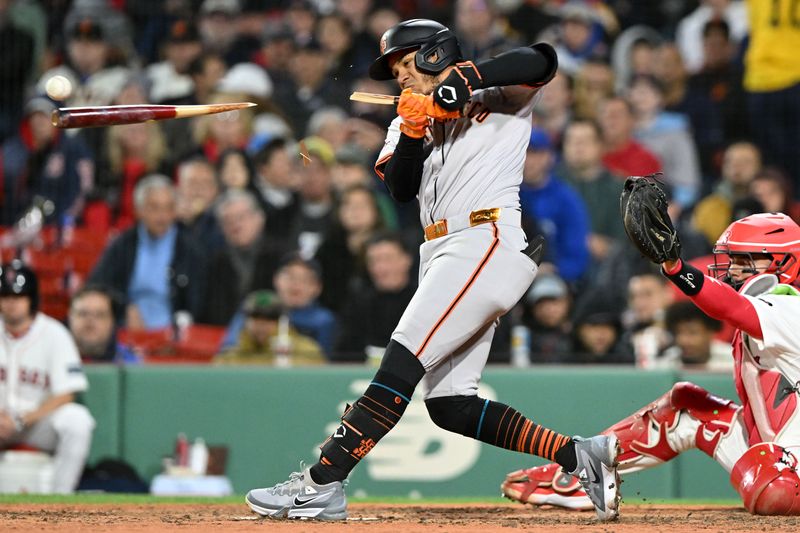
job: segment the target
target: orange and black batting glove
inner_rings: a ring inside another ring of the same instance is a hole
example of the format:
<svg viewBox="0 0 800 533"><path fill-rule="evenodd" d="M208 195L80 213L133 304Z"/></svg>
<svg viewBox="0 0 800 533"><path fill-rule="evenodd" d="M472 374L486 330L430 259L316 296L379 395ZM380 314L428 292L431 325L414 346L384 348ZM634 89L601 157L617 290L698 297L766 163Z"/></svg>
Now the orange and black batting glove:
<svg viewBox="0 0 800 533"><path fill-rule="evenodd" d="M474 91L482 86L482 78L480 73L473 62L467 61L461 63L457 63L455 67L445 79L440 84L436 86L433 92L433 100L438 106L447 111L454 111L461 110L468 101Z"/></svg>
<svg viewBox="0 0 800 533"><path fill-rule="evenodd" d="M413 93L410 89L404 89L401 94L397 109L399 114L404 120L400 128L402 132L411 137L416 138L422 138L425 134L425 130L429 125L428 117L437 120L444 120L458 118L461 116L459 111L449 111L442 108L435 103L431 95L425 95L417 93Z"/></svg>
<svg viewBox="0 0 800 533"><path fill-rule="evenodd" d="M426 111L427 106L425 99L425 95L414 93L410 88L402 91L397 108L398 115L404 120L400 127L401 132L410 137L418 139L423 138L429 125L429 120Z"/></svg>

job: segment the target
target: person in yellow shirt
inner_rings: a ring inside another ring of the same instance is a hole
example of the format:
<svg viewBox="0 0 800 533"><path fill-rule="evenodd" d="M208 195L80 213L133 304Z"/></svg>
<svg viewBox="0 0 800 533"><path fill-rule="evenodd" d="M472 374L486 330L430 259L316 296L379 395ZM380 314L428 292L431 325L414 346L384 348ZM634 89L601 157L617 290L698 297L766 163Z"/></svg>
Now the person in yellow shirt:
<svg viewBox="0 0 800 533"><path fill-rule="evenodd" d="M693 209L692 224L695 229L705 236L710 245L714 243L718 237L736 217L734 215L734 204L750 196L750 185L762 168L762 153L757 146L749 142L736 142L727 147L722 158L721 175L712 192L700 200Z"/></svg>
<svg viewBox="0 0 800 533"><path fill-rule="evenodd" d="M795 55L800 47L800 4L795 0L747 0L750 26L750 41L745 60L744 87L748 94L748 106L751 130L756 142L764 152L766 163L777 165L785 170L796 184L800 179L800 160L795 152L800 144L800 63Z"/></svg>
<svg viewBox="0 0 800 533"><path fill-rule="evenodd" d="M325 364L326 360L320 347L314 340L299 333L289 325L288 318L276 294L271 291L259 290L248 295L244 303L245 323L236 346L217 356L215 363L220 364L260 364L280 366L296 366Z"/></svg>

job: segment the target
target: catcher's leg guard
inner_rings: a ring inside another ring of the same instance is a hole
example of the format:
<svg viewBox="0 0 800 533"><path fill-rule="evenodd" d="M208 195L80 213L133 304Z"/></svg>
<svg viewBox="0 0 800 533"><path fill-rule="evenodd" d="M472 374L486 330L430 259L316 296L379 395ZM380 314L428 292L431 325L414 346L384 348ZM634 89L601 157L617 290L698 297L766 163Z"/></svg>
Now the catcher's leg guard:
<svg viewBox="0 0 800 533"><path fill-rule="evenodd" d="M328 483L345 479L349 473L383 436L391 430L401 418L413 394L414 389L426 372L415 356L407 349L396 341L391 341L387 347L381 366L366 391L352 406L348 406L341 419L341 423L330 437L322 444L319 462L311 467L311 478L318 483Z"/></svg>
<svg viewBox="0 0 800 533"><path fill-rule="evenodd" d="M672 459L687 449L697 448L714 458L720 441L731 432L740 407L731 401L716 397L697 385L681 381L660 398L609 428L602 433L617 435L621 448L619 474L625 474L656 466ZM502 493L510 499L536 505L550 504L577 509L591 509L591 504L575 479L569 480L570 476L560 474L554 464L509 473L501 486ZM569 504L564 503L565 498L569 498Z"/></svg>
<svg viewBox="0 0 800 533"><path fill-rule="evenodd" d="M800 478L797 471L798 462L795 456L779 445L772 443L761 443L749 448L736 463L731 473L731 482L742 498L745 507L750 513L760 515L800 515Z"/></svg>
<svg viewBox="0 0 800 533"><path fill-rule="evenodd" d="M623 449L620 468L621 473L628 473L651 467L670 460L687 449L697 448L713 458L720 440L730 432L737 414L741 408L733 402L713 395L701 387L689 382L679 382L660 398L607 430L603 433L614 433L618 438Z"/></svg>

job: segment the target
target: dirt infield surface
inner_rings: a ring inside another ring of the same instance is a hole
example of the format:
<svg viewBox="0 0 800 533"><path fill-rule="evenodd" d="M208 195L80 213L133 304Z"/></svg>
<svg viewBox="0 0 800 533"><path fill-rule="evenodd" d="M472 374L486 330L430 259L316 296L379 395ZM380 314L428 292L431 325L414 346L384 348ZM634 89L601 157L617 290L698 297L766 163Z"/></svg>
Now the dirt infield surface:
<svg viewBox="0 0 800 533"><path fill-rule="evenodd" d="M742 508L717 506L623 505L620 521L600 525L594 519L594 513L532 508L511 504L416 505L350 504L350 520L334 523L257 519L242 504L166 504L5 504L0 507L0 532L56 531L61 532L132 532L193 531L325 533L352 532L385 533L472 532L489 533L523 531L602 531L611 532L668 531L672 533L698 532L769 531L789 531L797 529L800 519L789 517L757 517L747 514Z"/></svg>

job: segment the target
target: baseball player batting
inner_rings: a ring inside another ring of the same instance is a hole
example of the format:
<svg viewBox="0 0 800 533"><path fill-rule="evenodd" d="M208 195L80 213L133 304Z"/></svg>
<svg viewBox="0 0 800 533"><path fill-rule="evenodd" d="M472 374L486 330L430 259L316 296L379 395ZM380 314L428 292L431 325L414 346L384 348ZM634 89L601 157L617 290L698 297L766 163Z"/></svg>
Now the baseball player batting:
<svg viewBox="0 0 800 533"><path fill-rule="evenodd" d="M434 423L443 428L493 445L554 460L567 471L577 475L602 520L616 519L619 497L616 467L617 439L611 435L584 439L562 435L533 422L511 407L478 397L478 384L488 356L497 318L513 307L535 279L537 264L523 252L528 245L520 224L519 189L536 91L554 77L558 62L553 49L546 43L515 49L477 64L463 60L457 39L449 29L433 20L415 19L400 23L383 34L380 54L369 70L372 79L396 80L402 91L397 107L399 116L392 122L375 168L397 202L419 201L426 242L420 246L419 286L390 339L379 369L365 393L346 410L336 431L322 444L319 462L273 487L250 490L245 499L251 509L261 515L275 517L312 517L331 520L346 519L346 500L341 483L361 459L399 422L418 383L423 380L425 404Z"/></svg>
<svg viewBox="0 0 800 533"><path fill-rule="evenodd" d="M763 515L800 515L798 455L800 448L800 411L798 405L800 334L796 319L800 314L800 292L796 287L800 265L800 226L782 213L755 214L733 222L718 239L714 247L715 264L709 266L712 277L679 260L679 242L666 213L666 202L658 201L664 207L660 222L644 226L661 234L672 247L666 255L643 250L644 254L662 265L663 274L708 315L737 327L733 340L734 380L741 404L715 396L693 383L680 382L658 399L608 429L605 434L617 436L621 445L620 472L627 473L654 467L672 459L687 450L695 447L722 465L749 513ZM590 509L593 505L577 481L555 464L509 473L501 488L505 496L524 503L555 505L575 509ZM641 228L631 236L641 243L648 231ZM642 205L652 204L646 198Z"/></svg>

